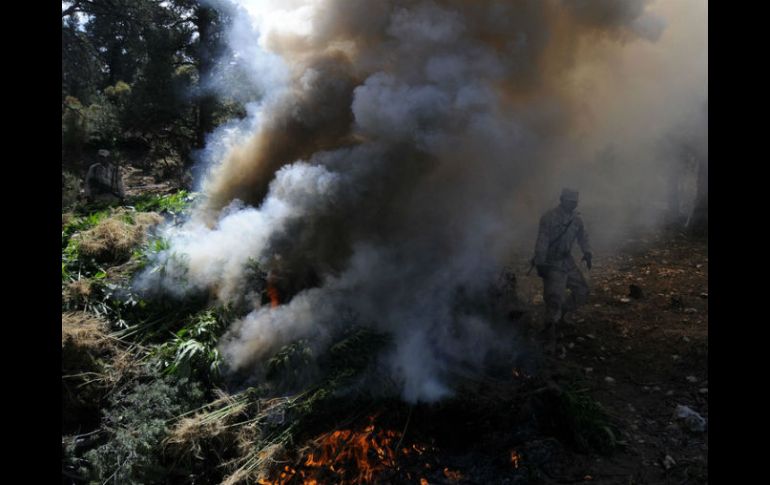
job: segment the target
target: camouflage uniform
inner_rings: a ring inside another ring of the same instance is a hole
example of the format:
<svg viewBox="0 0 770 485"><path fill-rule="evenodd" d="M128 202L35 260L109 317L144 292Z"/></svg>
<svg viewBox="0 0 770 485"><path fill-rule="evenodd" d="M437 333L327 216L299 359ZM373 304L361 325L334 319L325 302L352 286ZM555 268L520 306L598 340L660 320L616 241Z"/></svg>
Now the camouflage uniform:
<svg viewBox="0 0 770 485"><path fill-rule="evenodd" d="M544 299L546 306L545 322L549 328L561 319L563 313L573 311L587 300L589 289L586 281L570 253L576 239L584 254L591 254L588 236L579 213L575 212L569 213L560 206L545 213L541 218L535 251L534 264L538 267L538 271L544 282ZM564 298L567 287L571 292L570 298Z"/></svg>

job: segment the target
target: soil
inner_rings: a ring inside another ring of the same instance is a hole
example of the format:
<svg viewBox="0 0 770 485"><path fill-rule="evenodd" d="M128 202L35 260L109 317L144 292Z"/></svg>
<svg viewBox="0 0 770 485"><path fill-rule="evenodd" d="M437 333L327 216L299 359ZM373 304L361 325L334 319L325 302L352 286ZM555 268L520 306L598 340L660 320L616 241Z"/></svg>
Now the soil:
<svg viewBox="0 0 770 485"><path fill-rule="evenodd" d="M576 387L602 406L615 430L617 445L609 454L578 451L556 433L561 450L549 457L536 483L681 484L708 482L708 432L691 432L676 422L673 415L677 405L687 406L708 421L708 246L706 240L694 240L678 233L665 232L654 236L628 238L619 249L609 254L597 252L591 272L584 271L591 287L590 300L559 328L557 354L542 361L536 378L561 386ZM531 318L523 319L523 334L537 335L542 321L542 281L533 275L518 277L519 292L526 300ZM526 267L527 259L522 257L515 265ZM466 483L485 483L468 476ZM520 466L527 460L526 453L521 452ZM519 483L512 479L498 483Z"/></svg>
<svg viewBox="0 0 770 485"><path fill-rule="evenodd" d="M652 239L632 239L617 253L608 257L597 256L591 277L593 293L588 304L579 310L572 325L564 325L561 341L567 353L553 363L555 372L578 368L585 375L591 397L603 405L620 431L621 450L609 458L586 459L584 473L594 477L593 483L707 483L708 447L708 432L692 433L683 430L672 419L677 404L687 406L708 420L708 247L706 241L694 241L677 234L665 234ZM642 289L642 298L631 298L631 284ZM595 478L613 477L602 481Z"/></svg>

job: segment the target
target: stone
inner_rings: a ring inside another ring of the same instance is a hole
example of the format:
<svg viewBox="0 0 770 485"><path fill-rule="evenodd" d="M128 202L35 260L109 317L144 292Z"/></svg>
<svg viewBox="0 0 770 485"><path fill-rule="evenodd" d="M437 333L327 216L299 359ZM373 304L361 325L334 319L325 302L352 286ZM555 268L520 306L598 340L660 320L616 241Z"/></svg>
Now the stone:
<svg viewBox="0 0 770 485"><path fill-rule="evenodd" d="M687 406L681 405L677 405L674 411L673 418L680 426L689 431L695 433L705 432L706 427L706 420L696 412Z"/></svg>

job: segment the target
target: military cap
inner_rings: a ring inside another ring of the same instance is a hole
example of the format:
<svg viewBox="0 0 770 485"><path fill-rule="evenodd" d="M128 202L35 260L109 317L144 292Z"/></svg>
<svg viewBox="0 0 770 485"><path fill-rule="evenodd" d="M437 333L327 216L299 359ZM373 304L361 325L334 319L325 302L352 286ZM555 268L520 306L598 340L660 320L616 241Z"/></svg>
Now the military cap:
<svg viewBox="0 0 770 485"><path fill-rule="evenodd" d="M563 188L562 192L561 193L561 198L565 200L578 202L578 191L571 189L567 188Z"/></svg>

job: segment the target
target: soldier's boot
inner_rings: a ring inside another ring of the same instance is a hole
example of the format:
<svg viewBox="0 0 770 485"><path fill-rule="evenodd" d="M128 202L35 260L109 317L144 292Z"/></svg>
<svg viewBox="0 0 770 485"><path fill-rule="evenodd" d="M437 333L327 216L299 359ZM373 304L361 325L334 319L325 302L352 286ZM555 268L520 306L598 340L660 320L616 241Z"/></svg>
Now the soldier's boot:
<svg viewBox="0 0 770 485"><path fill-rule="evenodd" d="M544 329L541 333L541 338L543 345L544 350L547 355L555 355L556 351L557 343L557 337L556 333L557 327L557 323L551 320L548 320Z"/></svg>

